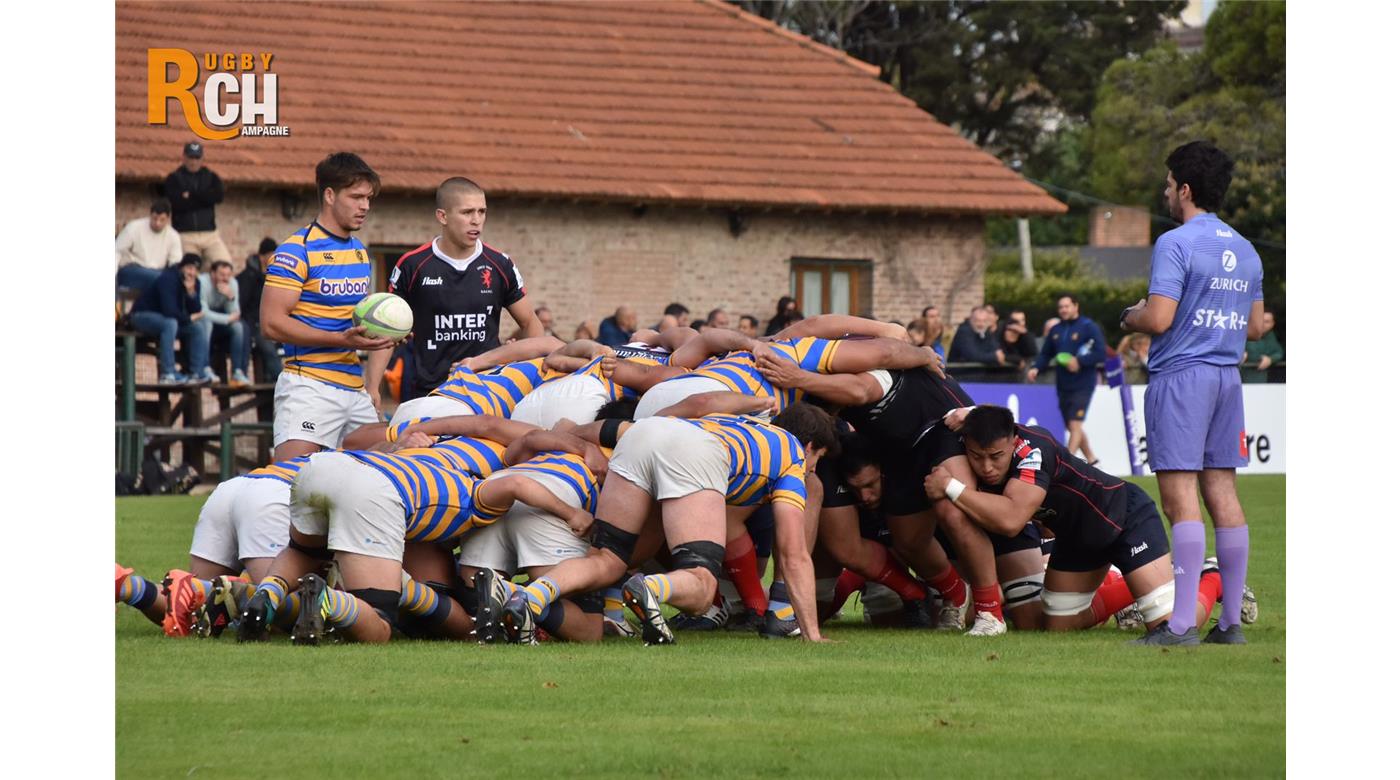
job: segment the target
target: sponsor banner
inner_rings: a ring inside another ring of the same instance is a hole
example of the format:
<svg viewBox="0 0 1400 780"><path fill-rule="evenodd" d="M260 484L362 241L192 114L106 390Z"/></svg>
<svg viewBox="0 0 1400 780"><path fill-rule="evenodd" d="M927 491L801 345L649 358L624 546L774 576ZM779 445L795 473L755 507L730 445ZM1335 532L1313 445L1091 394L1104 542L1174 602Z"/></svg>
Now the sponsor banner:
<svg viewBox="0 0 1400 780"><path fill-rule="evenodd" d="M1055 388L1051 385L1027 384L976 383L972 384L962 384L963 389L977 402L1004 406L1010 409L1018 423L1026 425L1037 425L1046 429L1058 440L1062 442L1066 440L1066 432L1059 408ZM1118 436L1121 445L1123 436L1120 430Z"/></svg>
<svg viewBox="0 0 1400 780"><path fill-rule="evenodd" d="M1115 476L1130 476L1136 472L1151 474L1147 453L1146 426L1143 417L1145 385L1114 387L1101 385L1096 388L1085 423L1085 431L1100 462L1097 467ZM1245 443L1250 457L1249 466L1240 470L1241 474L1286 474L1286 384L1244 384L1243 388L1246 425ZM1020 424L1043 426L1063 443L1067 438L1053 386L1017 384L963 384L964 388L976 402L1008 406ZM1129 429L1136 443L1136 452L1131 460L1125 434ZM1124 410L1129 397L1131 406Z"/></svg>

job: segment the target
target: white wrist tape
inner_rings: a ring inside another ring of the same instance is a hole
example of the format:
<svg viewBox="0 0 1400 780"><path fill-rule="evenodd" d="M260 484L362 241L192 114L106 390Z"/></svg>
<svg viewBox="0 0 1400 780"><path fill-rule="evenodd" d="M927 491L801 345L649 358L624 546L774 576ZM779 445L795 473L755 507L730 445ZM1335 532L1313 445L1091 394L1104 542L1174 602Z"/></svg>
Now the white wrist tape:
<svg viewBox="0 0 1400 780"><path fill-rule="evenodd" d="M945 493L949 501L956 502L967 486L963 483L955 478L950 479L945 489Z"/></svg>

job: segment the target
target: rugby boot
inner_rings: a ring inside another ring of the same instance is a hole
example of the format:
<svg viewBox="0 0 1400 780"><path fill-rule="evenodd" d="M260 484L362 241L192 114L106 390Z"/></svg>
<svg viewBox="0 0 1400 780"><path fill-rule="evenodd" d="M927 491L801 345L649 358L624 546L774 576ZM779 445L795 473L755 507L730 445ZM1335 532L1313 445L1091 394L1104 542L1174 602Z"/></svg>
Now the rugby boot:
<svg viewBox="0 0 1400 780"><path fill-rule="evenodd" d="M1200 645L1200 639L1196 631L1192 630L1183 635L1178 635L1171 632L1168 621L1164 621L1139 639L1131 640L1125 644L1137 646L1196 646Z"/></svg>
<svg viewBox="0 0 1400 780"><path fill-rule="evenodd" d="M186 637L193 631L197 610L204 604L204 596L196 591L193 582L194 578L191 573L179 569L168 571L162 582L162 592L166 599L167 609L162 625L165 634L172 637Z"/></svg>
<svg viewBox="0 0 1400 780"><path fill-rule="evenodd" d="M238 642L265 641L268 637L276 612L270 597L266 591L258 590L249 598L239 616L236 638Z"/></svg>
<svg viewBox="0 0 1400 780"><path fill-rule="evenodd" d="M497 642L501 637L501 626L502 612L509 596L503 581L495 572L487 569L478 569L472 579L477 598L477 605L475 634L479 644L489 644Z"/></svg>
<svg viewBox="0 0 1400 780"><path fill-rule="evenodd" d="M978 610L972 628L965 632L964 636L986 637L1003 635L1008 631L1005 621L997 618L993 613Z"/></svg>
<svg viewBox="0 0 1400 780"><path fill-rule="evenodd" d="M1227 629L1222 630L1218 621L1201 641L1207 644L1217 644L1240 645L1247 644L1241 625L1237 624L1231 626Z"/></svg>
<svg viewBox="0 0 1400 780"><path fill-rule="evenodd" d="M510 644L538 645L535 617L524 591L517 591L506 600L500 612L499 623L498 640Z"/></svg>
<svg viewBox="0 0 1400 780"><path fill-rule="evenodd" d="M294 645L318 645L326 631L325 622L327 583L319 574L311 573L298 579L301 608L292 626L291 637Z"/></svg>
<svg viewBox="0 0 1400 780"><path fill-rule="evenodd" d="M643 640L645 645L673 644L675 640L673 633L663 617L659 601L647 586L644 574L637 574L627 580L623 588L623 604L630 609L641 627Z"/></svg>
<svg viewBox="0 0 1400 780"><path fill-rule="evenodd" d="M692 615L685 613L678 613L671 618L669 622L673 630L682 631L711 631L718 630L724 627L729 617L728 611L722 606L713 605L700 615Z"/></svg>
<svg viewBox="0 0 1400 780"><path fill-rule="evenodd" d="M229 625L235 624L247 599L251 596L254 589L250 583L240 578L223 575L213 580L213 585L204 602L196 612L193 633L202 638L218 638Z"/></svg>
<svg viewBox="0 0 1400 780"><path fill-rule="evenodd" d="M961 606L956 605L950 600L944 599L935 625L936 630L963 630L967 625L968 616L973 604L972 587L964 581L964 600Z"/></svg>
<svg viewBox="0 0 1400 780"><path fill-rule="evenodd" d="M781 619L772 609L765 612L763 625L759 630L759 635L765 639L782 639L801 636L801 631L795 617Z"/></svg>

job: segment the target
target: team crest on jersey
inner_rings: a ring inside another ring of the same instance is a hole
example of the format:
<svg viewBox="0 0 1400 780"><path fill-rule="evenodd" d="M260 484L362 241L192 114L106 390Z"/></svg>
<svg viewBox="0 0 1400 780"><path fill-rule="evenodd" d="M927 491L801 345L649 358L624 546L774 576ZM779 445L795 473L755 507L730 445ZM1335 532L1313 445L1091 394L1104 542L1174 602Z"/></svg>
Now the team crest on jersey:
<svg viewBox="0 0 1400 780"><path fill-rule="evenodd" d="M323 252L323 259L329 262L335 259L334 253L330 252Z"/></svg>
<svg viewBox="0 0 1400 780"><path fill-rule="evenodd" d="M367 258L364 250L356 249L356 255L357 259L361 262L366 262Z"/></svg>
<svg viewBox="0 0 1400 780"><path fill-rule="evenodd" d="M1079 336L1080 335L1076 332L1071 334L1071 340L1073 341L1077 341Z"/></svg>
<svg viewBox="0 0 1400 780"><path fill-rule="evenodd" d="M491 286L492 268L485 267L480 269L482 283L483 287L489 289Z"/></svg>
<svg viewBox="0 0 1400 780"><path fill-rule="evenodd" d="M1039 470L1042 462L1042 456L1039 448L1029 448L1029 444L1023 441L1022 447L1018 449L1017 454L1020 458L1017 464L1017 469L1028 470Z"/></svg>

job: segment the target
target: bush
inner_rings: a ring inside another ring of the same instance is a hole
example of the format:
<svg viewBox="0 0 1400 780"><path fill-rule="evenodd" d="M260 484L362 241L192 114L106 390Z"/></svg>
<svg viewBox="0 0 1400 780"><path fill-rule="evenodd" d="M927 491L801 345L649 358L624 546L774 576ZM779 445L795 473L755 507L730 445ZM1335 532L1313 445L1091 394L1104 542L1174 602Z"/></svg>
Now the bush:
<svg viewBox="0 0 1400 780"><path fill-rule="evenodd" d="M1122 309L1146 297L1148 280L1143 279L1114 282L1091 274L1074 251L1036 253L1035 258L1035 280L1027 281L1022 277L1018 250L991 250L985 278L985 300L994 306L1002 319L1012 308L1026 311L1028 327L1037 338L1042 337L1041 328L1047 319L1057 316L1056 303L1058 297L1067 292L1075 294L1080 302L1080 313L1098 323L1103 329L1110 348L1115 347L1124 334L1117 326Z"/></svg>

